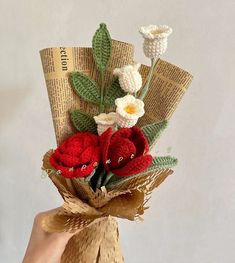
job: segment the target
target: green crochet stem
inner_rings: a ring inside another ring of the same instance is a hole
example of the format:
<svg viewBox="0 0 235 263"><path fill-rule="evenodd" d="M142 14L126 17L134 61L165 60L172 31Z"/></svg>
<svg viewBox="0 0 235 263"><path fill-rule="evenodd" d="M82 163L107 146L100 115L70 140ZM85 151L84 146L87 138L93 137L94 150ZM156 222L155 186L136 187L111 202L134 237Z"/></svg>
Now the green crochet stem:
<svg viewBox="0 0 235 263"><path fill-rule="evenodd" d="M150 70L148 74L146 83L143 88L139 97L139 99L144 100L145 96L147 95L150 83L151 80L153 75L153 71L157 61L157 59L153 58L151 60L151 65Z"/></svg>
<svg viewBox="0 0 235 263"><path fill-rule="evenodd" d="M104 81L104 72L102 72L104 71L100 72L101 78L101 88L100 92L101 90L100 105L99 109L100 113L104 112L105 108L104 101L105 92Z"/></svg>
<svg viewBox="0 0 235 263"><path fill-rule="evenodd" d="M103 170L100 174L97 181L96 188L100 188L102 186L102 182L105 175L105 171Z"/></svg>
<svg viewBox="0 0 235 263"><path fill-rule="evenodd" d="M120 86L119 80L117 76L113 77L112 81L108 89L105 88L104 101L105 106L111 106L115 105L115 101L117 98L124 97L126 94L126 92L122 90L122 88Z"/></svg>
<svg viewBox="0 0 235 263"><path fill-rule="evenodd" d="M107 185L107 184L114 175L112 172L109 172L107 175L103 184L104 186Z"/></svg>

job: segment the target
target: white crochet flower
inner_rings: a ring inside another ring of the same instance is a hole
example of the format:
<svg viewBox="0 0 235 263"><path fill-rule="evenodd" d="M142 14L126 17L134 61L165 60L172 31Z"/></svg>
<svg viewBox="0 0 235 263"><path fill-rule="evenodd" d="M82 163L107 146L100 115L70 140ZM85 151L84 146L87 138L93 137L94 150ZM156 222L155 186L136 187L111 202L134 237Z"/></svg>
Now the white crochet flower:
<svg viewBox="0 0 235 263"><path fill-rule="evenodd" d="M119 83L122 89L128 93L132 94L136 92L141 88L142 84L142 78L139 72L138 71L140 67L140 64L138 63L133 64L135 65L127 65L121 68L118 68L114 69L113 74L119 77Z"/></svg>
<svg viewBox="0 0 235 263"><path fill-rule="evenodd" d="M111 112L107 114L106 113L102 113L97 116L94 116L94 119L97 125L97 130L99 135L100 135L104 132L109 128L111 127L113 131L115 129L116 119L116 114L115 112Z"/></svg>
<svg viewBox="0 0 235 263"><path fill-rule="evenodd" d="M130 128L134 126L137 122L139 118L143 116L145 112L144 109L144 102L141 100L135 98L134 96L130 95L126 95L125 97L119 98L115 100L117 117L116 121L119 126L122 127Z"/></svg>
<svg viewBox="0 0 235 263"><path fill-rule="evenodd" d="M164 25L158 25L160 26L154 25L150 25L145 27L141 27L139 31L144 38L144 42L143 46L144 54L149 58L156 58L162 55L166 51L167 47L167 42L168 36L172 33L172 29L168 26Z"/></svg>

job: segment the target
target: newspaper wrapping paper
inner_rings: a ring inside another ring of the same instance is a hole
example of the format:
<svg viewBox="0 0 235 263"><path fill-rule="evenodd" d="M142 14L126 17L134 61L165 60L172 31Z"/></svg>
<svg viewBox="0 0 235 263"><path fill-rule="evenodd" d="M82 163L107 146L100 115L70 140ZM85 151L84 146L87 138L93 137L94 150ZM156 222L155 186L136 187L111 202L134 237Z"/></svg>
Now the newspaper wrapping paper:
<svg viewBox="0 0 235 263"><path fill-rule="evenodd" d="M91 48L70 48L61 47L57 48L48 48L40 51L43 68L51 109L57 144L75 132L74 128L70 122L69 111L75 109L79 108L94 115L98 113L97 107L81 100L73 91L68 80L68 74L73 71L79 71L84 73L99 81L98 74L93 60ZM62 263L83 263L98 262L100 263L113 262L123 263L123 258L120 250L118 228L115 219L109 216L94 220L85 220L82 230L71 239L68 244L62 257ZM187 72L165 61L159 59L155 68L153 78L151 82L149 92L145 98L145 109L146 113L137 125L141 126L170 118L175 109L188 87L192 80L192 76ZM133 62L134 49L133 45L113 40L113 47L112 56L105 79L106 85L110 82L112 74L114 68L129 64ZM50 225L50 218L47 218L47 224L43 227L48 231L68 231L76 229L84 223L74 218L70 220L70 215L66 215L66 208L62 208L61 215L57 215L52 219ZM151 181L151 176L155 176L156 179L154 184L148 187L149 192L159 185L173 171L167 170L156 173L138 180L136 178L129 184L121 186L116 190L123 190L133 185L145 184L145 180ZM56 182L52 179L64 199L66 195L61 192L61 185L71 193L75 194L74 183L69 180L64 180L63 184L60 182ZM149 68L146 66L142 65L140 71L145 81ZM65 224L69 229L64 229ZM58 219L56 224L55 217Z"/></svg>

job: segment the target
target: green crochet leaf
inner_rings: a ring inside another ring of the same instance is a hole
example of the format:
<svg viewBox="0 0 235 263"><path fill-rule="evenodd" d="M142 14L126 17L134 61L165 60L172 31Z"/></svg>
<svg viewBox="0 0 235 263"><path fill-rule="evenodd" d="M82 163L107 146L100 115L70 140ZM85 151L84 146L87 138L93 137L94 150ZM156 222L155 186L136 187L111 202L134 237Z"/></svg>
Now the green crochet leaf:
<svg viewBox="0 0 235 263"><path fill-rule="evenodd" d="M80 72L73 72L72 74L71 72L70 78L72 86L76 92L80 97L86 101L94 103L99 104L100 100L100 89L96 83L96 82L84 74Z"/></svg>
<svg viewBox="0 0 235 263"><path fill-rule="evenodd" d="M178 161L176 158L169 156L166 156L162 157L154 157L153 160L152 164L147 169L140 173L127 177L123 177L120 179L116 179L119 177L115 176L114 180L107 184L105 188L112 189L122 184L125 183L134 178L137 177L145 175L149 173L155 172L155 171L163 169L169 169L177 165Z"/></svg>
<svg viewBox="0 0 235 263"><path fill-rule="evenodd" d="M110 86L104 99L104 104L107 105L114 105L116 99L122 97L126 95L126 92L121 89L118 78L119 77L115 77L112 81L111 86Z"/></svg>
<svg viewBox="0 0 235 263"><path fill-rule="evenodd" d="M144 126L141 128L147 138L148 138L149 146L152 146L156 140L158 138L159 138L162 132L167 126L167 124L168 124L166 120L163 121L158 123L155 123Z"/></svg>
<svg viewBox="0 0 235 263"><path fill-rule="evenodd" d="M112 41L108 30L107 29L106 25L103 23L101 23L99 28L95 33L93 37L92 44L93 55L97 68L100 72L104 72L106 68L108 63L111 56L112 46Z"/></svg>
<svg viewBox="0 0 235 263"><path fill-rule="evenodd" d="M76 129L80 132L88 131L93 133L97 133L97 127L95 122L93 118L93 117L82 111L78 109L76 110L75 110L70 113L72 115L70 116L73 124Z"/></svg>
<svg viewBox="0 0 235 263"><path fill-rule="evenodd" d="M153 160L152 165L147 169L152 169L153 171L157 169L169 169L177 165L178 161L177 158L176 158L169 156L164 156L160 157L154 157ZM150 172L151 172L151 170L147 171Z"/></svg>

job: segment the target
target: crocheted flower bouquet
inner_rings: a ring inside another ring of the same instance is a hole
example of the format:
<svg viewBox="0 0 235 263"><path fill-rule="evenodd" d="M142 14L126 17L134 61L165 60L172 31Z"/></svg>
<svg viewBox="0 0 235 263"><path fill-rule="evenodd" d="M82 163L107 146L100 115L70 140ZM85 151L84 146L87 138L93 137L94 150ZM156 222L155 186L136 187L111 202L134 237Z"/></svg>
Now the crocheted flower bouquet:
<svg viewBox="0 0 235 263"><path fill-rule="evenodd" d="M114 217L135 220L141 217L144 213L149 196L155 188L159 186L169 174L173 174L171 168L177 164L177 159L170 156L156 156L150 152L160 135L167 125L168 120L192 79L190 74L158 58L167 50L167 40L173 29L167 26L155 26L141 27L140 32L144 38L143 50L145 55L151 60L151 68L133 61L133 45L112 40L105 24L101 24L95 33L92 42L92 48L52 48L41 51L43 66L51 107L58 145L57 149L48 151L44 156L42 169L50 178L56 186L64 200L64 205L54 214L43 219L43 227L47 232L62 231L74 232L80 230L69 242L62 258L62 262L78 262L82 263L99 262L124 262L119 245L117 224Z"/></svg>

